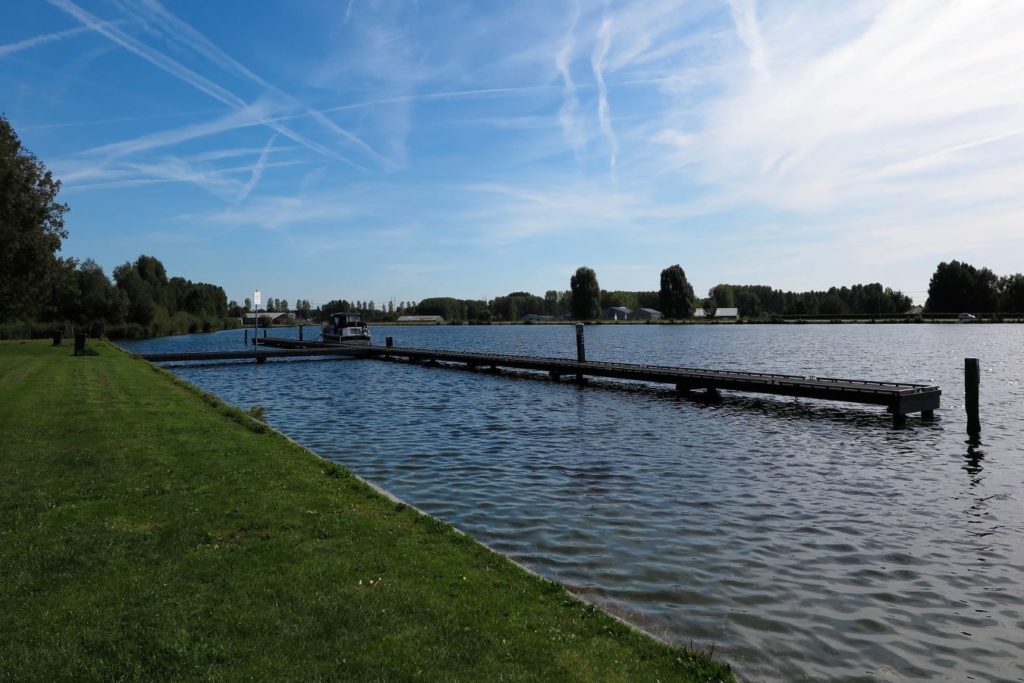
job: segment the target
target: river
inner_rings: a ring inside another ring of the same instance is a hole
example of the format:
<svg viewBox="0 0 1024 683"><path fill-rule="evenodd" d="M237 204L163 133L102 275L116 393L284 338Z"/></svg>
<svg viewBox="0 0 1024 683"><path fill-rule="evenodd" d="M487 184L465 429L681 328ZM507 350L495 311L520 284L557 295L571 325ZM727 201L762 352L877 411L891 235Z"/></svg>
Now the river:
<svg viewBox="0 0 1024 683"><path fill-rule="evenodd" d="M603 325L586 327L587 359L939 384L943 402L932 423L911 415L905 428L894 429L884 409L801 399L723 393L721 403L679 397L667 388L608 381L581 387L532 375L503 375L364 360L303 360L245 364L175 365L172 371L238 407L264 406L268 423L311 449L671 643L711 648L746 680L847 679L1024 680L1024 325L974 324L782 325ZM375 344L390 334L398 345L574 358L576 341L571 325L374 327ZM243 330L124 343L131 351L242 349ZM966 443L963 391L963 358L980 357L982 444ZM295 335L295 330L273 330L275 336Z"/></svg>

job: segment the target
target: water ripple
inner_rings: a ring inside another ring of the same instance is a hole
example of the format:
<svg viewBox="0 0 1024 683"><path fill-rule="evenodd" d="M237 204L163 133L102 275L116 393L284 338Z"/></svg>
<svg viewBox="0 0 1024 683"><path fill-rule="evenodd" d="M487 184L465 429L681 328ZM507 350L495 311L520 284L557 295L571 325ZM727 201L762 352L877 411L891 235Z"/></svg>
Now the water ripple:
<svg viewBox="0 0 1024 683"><path fill-rule="evenodd" d="M938 383L946 394L933 422L909 421L906 429L891 429L883 411L812 400L729 395L720 404L678 397L670 390L624 382L595 382L585 389L526 373L456 372L401 363L333 361L174 367L176 373L244 408L261 404L275 428L566 586L574 592L671 641L712 646L750 680L835 679L1024 680L1024 422L1018 417L1024 394L1024 327L1005 325L608 326L587 327L588 356L592 359ZM557 356L573 354L571 326L388 328L398 345ZM983 446L967 444L963 433L962 358L982 356ZM148 341L133 348L202 350L241 344L241 332Z"/></svg>

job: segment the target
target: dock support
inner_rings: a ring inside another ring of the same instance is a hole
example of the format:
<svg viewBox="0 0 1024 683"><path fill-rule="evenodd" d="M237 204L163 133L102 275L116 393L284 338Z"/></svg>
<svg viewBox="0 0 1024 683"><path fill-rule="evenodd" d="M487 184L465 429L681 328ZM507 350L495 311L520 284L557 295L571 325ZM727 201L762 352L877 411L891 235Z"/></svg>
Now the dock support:
<svg viewBox="0 0 1024 683"><path fill-rule="evenodd" d="M74 336L74 355L77 356L85 353L87 336L84 332L76 332Z"/></svg>
<svg viewBox="0 0 1024 683"><path fill-rule="evenodd" d="M577 323L575 327L576 331L577 359L578 363L582 363L586 362L584 332L584 325L581 323ZM585 382L582 373L577 373L576 378L577 383L581 384Z"/></svg>
<svg viewBox="0 0 1024 683"><path fill-rule="evenodd" d="M388 350L389 349L393 348L394 345L392 336L387 336L385 339L385 346Z"/></svg>
<svg viewBox="0 0 1024 683"><path fill-rule="evenodd" d="M967 415L967 433L972 440L979 440L981 430L979 412L980 363L978 358L965 358L965 407Z"/></svg>
<svg viewBox="0 0 1024 683"><path fill-rule="evenodd" d="M248 346L248 332L247 327L244 332L245 332L244 341L244 345L247 346Z"/></svg>
<svg viewBox="0 0 1024 683"><path fill-rule="evenodd" d="M556 371L552 370L550 371L549 372L549 376L551 380L556 382L560 381L560 373Z"/></svg>
<svg viewBox="0 0 1024 683"><path fill-rule="evenodd" d="M268 334L268 328L264 328L263 331L263 338L267 338Z"/></svg>
<svg viewBox="0 0 1024 683"><path fill-rule="evenodd" d="M299 329L299 339L301 342L304 338L304 326L300 324Z"/></svg>

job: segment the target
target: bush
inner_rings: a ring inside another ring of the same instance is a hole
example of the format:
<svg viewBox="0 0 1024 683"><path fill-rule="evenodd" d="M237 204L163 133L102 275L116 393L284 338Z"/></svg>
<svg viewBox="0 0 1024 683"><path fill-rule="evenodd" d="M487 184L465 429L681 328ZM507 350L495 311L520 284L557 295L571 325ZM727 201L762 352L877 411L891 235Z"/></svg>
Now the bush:
<svg viewBox="0 0 1024 683"><path fill-rule="evenodd" d="M0 340L21 339L38 339L51 337L54 331L62 326L56 323L26 322L28 321L15 321L7 323L0 324Z"/></svg>

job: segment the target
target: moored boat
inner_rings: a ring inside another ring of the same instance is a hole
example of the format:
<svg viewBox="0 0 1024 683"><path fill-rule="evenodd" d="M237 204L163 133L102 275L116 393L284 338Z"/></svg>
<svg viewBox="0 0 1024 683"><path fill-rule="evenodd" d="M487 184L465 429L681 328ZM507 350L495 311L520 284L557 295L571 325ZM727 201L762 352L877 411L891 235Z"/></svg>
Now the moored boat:
<svg viewBox="0 0 1024 683"><path fill-rule="evenodd" d="M369 345L371 341L369 330L361 314L352 312L345 312L341 313L332 313L329 321L324 323L321 328L321 339L324 344L362 345Z"/></svg>

